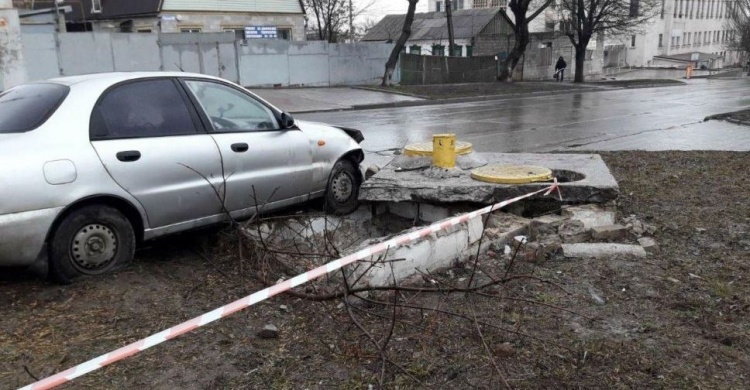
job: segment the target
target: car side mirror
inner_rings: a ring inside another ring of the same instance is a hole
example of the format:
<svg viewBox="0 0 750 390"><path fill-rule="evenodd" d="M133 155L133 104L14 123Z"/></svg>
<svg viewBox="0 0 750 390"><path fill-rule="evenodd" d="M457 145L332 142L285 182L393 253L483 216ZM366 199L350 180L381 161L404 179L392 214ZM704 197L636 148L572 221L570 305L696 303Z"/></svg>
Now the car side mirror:
<svg viewBox="0 0 750 390"><path fill-rule="evenodd" d="M289 114L285 112L282 112L280 116L280 122L282 129L288 129L293 127L295 123L293 117Z"/></svg>

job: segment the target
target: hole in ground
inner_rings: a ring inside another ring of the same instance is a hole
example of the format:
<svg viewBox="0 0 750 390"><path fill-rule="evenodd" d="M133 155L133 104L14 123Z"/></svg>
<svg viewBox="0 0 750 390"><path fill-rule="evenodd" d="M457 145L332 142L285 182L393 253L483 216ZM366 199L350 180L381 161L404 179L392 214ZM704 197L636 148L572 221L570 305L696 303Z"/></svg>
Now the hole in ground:
<svg viewBox="0 0 750 390"><path fill-rule="evenodd" d="M586 177L585 175L579 172L567 170L559 169L552 169L553 177L557 178L558 182L561 183L576 182L585 179Z"/></svg>

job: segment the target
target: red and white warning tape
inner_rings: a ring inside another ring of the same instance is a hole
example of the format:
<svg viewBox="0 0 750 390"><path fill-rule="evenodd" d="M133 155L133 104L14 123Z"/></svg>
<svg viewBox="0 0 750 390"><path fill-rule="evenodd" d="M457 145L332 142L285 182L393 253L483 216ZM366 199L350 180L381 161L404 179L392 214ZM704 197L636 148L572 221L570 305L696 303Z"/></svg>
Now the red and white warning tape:
<svg viewBox="0 0 750 390"><path fill-rule="evenodd" d="M270 287L264 289L226 305L165 330L140 340L114 351L103 355L22 388L20 390L29 390L50 389L120 360L124 359L154 346L215 321L305 283L309 281L353 263L383 252L387 250L427 236L431 234L488 213L523 199L528 198L543 192L545 196L556 190L562 199L556 178L553 184L548 187L520 196L462 215L446 219L414 232L401 235L326 264Z"/></svg>

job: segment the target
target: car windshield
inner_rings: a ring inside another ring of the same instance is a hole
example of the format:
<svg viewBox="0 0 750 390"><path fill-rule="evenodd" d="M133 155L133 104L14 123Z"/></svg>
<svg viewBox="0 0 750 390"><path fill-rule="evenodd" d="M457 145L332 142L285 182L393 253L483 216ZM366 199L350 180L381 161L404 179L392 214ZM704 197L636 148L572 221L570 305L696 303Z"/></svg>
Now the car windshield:
<svg viewBox="0 0 750 390"><path fill-rule="evenodd" d="M41 83L18 86L0 94L0 134L7 133L16 133L29 131L38 127L50 117L65 98L69 90L66 86L50 83Z"/></svg>

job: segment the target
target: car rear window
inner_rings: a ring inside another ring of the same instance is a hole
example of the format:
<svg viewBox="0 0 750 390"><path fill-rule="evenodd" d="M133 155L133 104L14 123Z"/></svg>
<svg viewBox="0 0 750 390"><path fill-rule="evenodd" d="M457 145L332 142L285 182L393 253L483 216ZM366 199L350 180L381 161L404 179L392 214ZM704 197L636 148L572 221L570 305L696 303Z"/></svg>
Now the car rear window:
<svg viewBox="0 0 750 390"><path fill-rule="evenodd" d="M56 110L68 94L69 87L51 83L40 83L19 86L0 94L0 133L16 133L29 131L35 129L45 122Z"/></svg>

